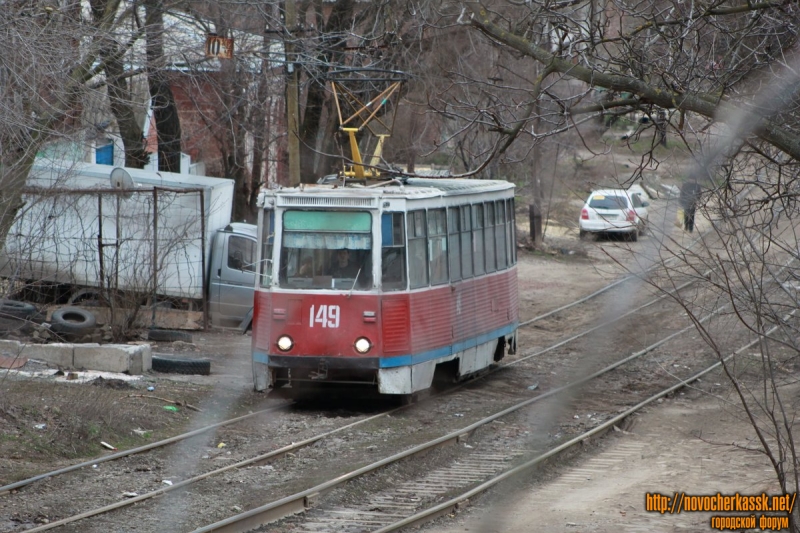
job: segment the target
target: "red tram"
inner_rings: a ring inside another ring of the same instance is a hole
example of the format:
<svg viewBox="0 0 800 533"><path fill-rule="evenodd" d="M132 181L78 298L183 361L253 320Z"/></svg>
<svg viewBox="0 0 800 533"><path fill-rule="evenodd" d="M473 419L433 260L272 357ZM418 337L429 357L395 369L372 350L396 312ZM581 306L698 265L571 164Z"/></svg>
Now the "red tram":
<svg viewBox="0 0 800 533"><path fill-rule="evenodd" d="M403 181L393 180L367 185L311 185L262 192L259 198L259 271L254 303L252 357L255 390L289 386L296 392L311 384L369 385L384 394L410 394L431 387L434 376L459 379L488 367L516 348L518 309L513 185L505 181L413 178Z"/></svg>

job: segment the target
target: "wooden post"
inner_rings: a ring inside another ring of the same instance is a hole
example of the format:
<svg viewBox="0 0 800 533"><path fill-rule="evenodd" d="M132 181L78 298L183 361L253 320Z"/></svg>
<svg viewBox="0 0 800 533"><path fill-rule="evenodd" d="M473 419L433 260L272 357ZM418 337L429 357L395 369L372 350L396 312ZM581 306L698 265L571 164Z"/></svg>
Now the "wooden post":
<svg viewBox="0 0 800 533"><path fill-rule="evenodd" d="M300 154L299 131L298 86L298 76L296 62L296 50L293 42L294 36L292 32L296 29L297 19L295 0L285 0L285 24L288 38L284 45L287 77L286 90L287 145L289 164L289 185L294 187L300 185Z"/></svg>
<svg viewBox="0 0 800 533"><path fill-rule="evenodd" d="M541 243L542 235L542 225L541 214L536 204L534 203L529 205L530 236L533 246L536 247Z"/></svg>

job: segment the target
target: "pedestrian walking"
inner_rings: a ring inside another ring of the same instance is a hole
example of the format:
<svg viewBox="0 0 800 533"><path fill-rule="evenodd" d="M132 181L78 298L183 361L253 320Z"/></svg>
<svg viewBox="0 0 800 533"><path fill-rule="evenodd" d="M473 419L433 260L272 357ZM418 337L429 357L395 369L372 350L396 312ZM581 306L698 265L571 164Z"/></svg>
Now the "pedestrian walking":
<svg viewBox="0 0 800 533"><path fill-rule="evenodd" d="M694 179L690 179L683 184L680 190L680 196L679 201L683 211L683 221L684 229L689 232L693 232L695 224L695 214L697 205L702 188Z"/></svg>

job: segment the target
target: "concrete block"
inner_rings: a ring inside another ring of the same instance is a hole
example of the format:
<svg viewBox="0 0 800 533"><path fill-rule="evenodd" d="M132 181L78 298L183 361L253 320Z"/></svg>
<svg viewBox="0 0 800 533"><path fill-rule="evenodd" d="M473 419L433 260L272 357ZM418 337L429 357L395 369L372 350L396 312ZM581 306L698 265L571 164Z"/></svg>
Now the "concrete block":
<svg viewBox="0 0 800 533"><path fill-rule="evenodd" d="M22 350L21 355L30 359L36 359L57 365L63 368L74 368L73 356L74 349L72 344L62 343L55 343L51 344L28 344L22 345Z"/></svg>
<svg viewBox="0 0 800 533"><path fill-rule="evenodd" d="M101 346L97 344L91 343L89 344L78 344L74 345L74 351L75 353L73 361L75 368L79 369L105 371L110 372L126 372L129 368L130 355L123 350L116 349L116 346L108 345Z"/></svg>
<svg viewBox="0 0 800 533"><path fill-rule="evenodd" d="M74 348L74 367L83 369L113 372L122 372L137 375L150 370L152 363L152 356L149 346L116 345L76 344Z"/></svg>
<svg viewBox="0 0 800 533"><path fill-rule="evenodd" d="M8 340L0 340L0 354L13 357L20 355L22 349L22 345L18 341Z"/></svg>
<svg viewBox="0 0 800 533"><path fill-rule="evenodd" d="M150 345L131 345L126 347L133 349L133 353L131 359L129 373L132 375L139 375L149 371L152 369L152 351Z"/></svg>

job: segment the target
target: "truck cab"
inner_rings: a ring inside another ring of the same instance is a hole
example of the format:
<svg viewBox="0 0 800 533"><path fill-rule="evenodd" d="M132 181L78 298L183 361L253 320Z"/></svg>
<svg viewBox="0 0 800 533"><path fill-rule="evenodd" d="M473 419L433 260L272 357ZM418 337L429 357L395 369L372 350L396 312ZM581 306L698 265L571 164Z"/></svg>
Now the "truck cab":
<svg viewBox="0 0 800 533"><path fill-rule="evenodd" d="M216 326L237 327L253 306L253 298L255 282L257 247L257 226L244 223L231 223L215 233L212 241L209 281L209 312L212 324Z"/></svg>

